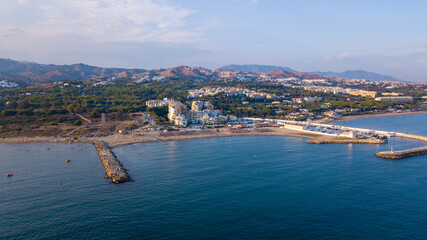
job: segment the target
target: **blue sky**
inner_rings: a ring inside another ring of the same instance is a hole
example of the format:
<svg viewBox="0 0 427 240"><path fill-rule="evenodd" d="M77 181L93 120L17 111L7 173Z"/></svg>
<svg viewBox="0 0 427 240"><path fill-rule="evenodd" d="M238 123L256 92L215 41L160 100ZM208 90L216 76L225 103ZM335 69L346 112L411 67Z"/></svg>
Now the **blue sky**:
<svg viewBox="0 0 427 240"><path fill-rule="evenodd" d="M370 1L334 0L144 0L4 0L0 9L0 57L39 62L61 64L84 63L100 66L132 67L148 69L181 65L199 66L214 68L229 64L267 64L291 67L299 71L343 71L349 69L361 69L394 76L407 81L427 81L427 1L407 0Z"/></svg>

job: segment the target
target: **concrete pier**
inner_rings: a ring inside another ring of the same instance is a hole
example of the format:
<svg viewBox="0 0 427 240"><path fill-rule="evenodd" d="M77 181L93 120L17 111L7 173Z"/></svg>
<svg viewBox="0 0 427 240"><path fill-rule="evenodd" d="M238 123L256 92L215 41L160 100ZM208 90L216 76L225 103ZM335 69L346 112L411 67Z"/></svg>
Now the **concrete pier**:
<svg viewBox="0 0 427 240"><path fill-rule="evenodd" d="M396 133L396 137L406 138L409 139L422 141L427 142L427 137L418 135L402 133Z"/></svg>
<svg viewBox="0 0 427 240"><path fill-rule="evenodd" d="M427 154L427 146L425 147L423 147L405 150L399 151L387 151L383 152L375 153L375 157L376 156L387 159L401 159L409 157L417 156Z"/></svg>
<svg viewBox="0 0 427 240"><path fill-rule="evenodd" d="M96 148L99 154L100 159L101 161L104 165L106 172L106 178L110 178L113 183L118 183L127 182L131 181L131 180L127 172L127 171L117 159L113 152L110 149L105 142L101 141L93 141L93 144Z"/></svg>
<svg viewBox="0 0 427 240"><path fill-rule="evenodd" d="M307 143L314 144L384 144L387 142L386 141L378 139L368 139L348 138L340 137L337 137L333 138L323 138L307 140Z"/></svg>

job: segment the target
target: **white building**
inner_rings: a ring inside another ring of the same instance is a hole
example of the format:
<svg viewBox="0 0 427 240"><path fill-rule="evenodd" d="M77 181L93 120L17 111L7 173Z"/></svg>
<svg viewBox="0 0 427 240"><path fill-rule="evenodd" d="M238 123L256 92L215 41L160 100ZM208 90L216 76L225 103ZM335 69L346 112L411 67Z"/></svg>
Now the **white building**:
<svg viewBox="0 0 427 240"><path fill-rule="evenodd" d="M0 81L0 87L10 88L14 87L18 87L18 84L11 82L6 81L8 80L4 80Z"/></svg>
<svg viewBox="0 0 427 240"><path fill-rule="evenodd" d="M379 97L375 98L375 101L385 101L398 102L409 101L413 101L413 97L405 96L401 96L403 97Z"/></svg>
<svg viewBox="0 0 427 240"><path fill-rule="evenodd" d="M146 104L148 108L156 107L167 106L168 104L167 100L163 99L165 100L152 100L146 101Z"/></svg>
<svg viewBox="0 0 427 240"><path fill-rule="evenodd" d="M174 120L174 124L180 126L187 126L188 122L186 117L183 115L177 115Z"/></svg>

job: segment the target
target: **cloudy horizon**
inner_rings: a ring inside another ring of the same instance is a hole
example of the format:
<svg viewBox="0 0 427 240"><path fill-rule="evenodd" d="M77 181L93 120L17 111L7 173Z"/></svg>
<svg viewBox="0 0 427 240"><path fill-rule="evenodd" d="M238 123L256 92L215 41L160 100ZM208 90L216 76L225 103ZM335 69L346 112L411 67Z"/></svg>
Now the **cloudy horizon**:
<svg viewBox="0 0 427 240"><path fill-rule="evenodd" d="M105 67L141 68L145 69L164 68L182 65L216 68L230 64L261 64L289 67L298 71L340 71L360 69L390 76L409 81L427 82L427 31L426 1L411 1L411 4L394 1L358 1L353 2L333 1L221 0L217 1L165 0L156 1L152 0L11 0L2 3L0 15L0 57L41 63L64 64L82 63Z"/></svg>

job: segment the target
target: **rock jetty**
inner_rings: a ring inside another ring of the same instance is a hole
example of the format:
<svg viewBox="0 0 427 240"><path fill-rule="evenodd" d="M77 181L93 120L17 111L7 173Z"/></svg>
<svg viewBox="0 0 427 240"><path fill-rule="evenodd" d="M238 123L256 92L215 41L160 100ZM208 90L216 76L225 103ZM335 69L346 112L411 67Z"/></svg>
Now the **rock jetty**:
<svg viewBox="0 0 427 240"><path fill-rule="evenodd" d="M375 156L387 159L402 159L404 158L417 156L427 154L427 146L425 147L423 147L405 150L399 151L388 151L375 153Z"/></svg>
<svg viewBox="0 0 427 240"><path fill-rule="evenodd" d="M422 147L410 149L399 151L389 151L379 152L374 154L375 156L387 159L400 159L417 156L423 155L427 154L427 146L423 147ZM427 137L423 136L410 134L402 133L396 133L396 137L400 137L415 140L427 142Z"/></svg>
<svg viewBox="0 0 427 240"><path fill-rule="evenodd" d="M113 183L118 183L127 182L131 181L131 180L127 172L127 171L117 159L113 152L110 149L105 142L101 141L92 141L93 144L96 148L99 154L100 159L104 166L106 171L106 178L110 178Z"/></svg>

